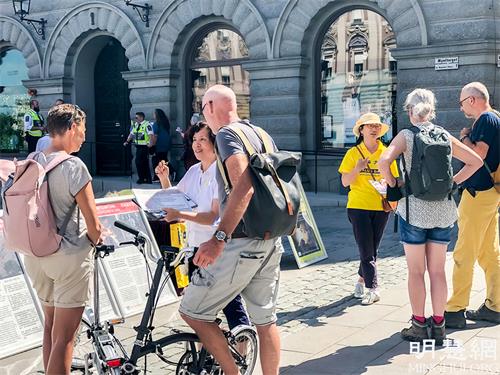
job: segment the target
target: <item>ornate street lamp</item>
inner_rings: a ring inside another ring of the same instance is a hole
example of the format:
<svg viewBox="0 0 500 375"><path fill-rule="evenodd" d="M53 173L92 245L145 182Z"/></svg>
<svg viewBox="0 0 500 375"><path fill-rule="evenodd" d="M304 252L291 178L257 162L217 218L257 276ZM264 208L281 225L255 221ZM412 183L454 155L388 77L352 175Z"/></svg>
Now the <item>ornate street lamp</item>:
<svg viewBox="0 0 500 375"><path fill-rule="evenodd" d="M125 0L125 4L128 6L132 6L139 16L142 22L145 22L147 28L148 26L149 28L149 16L151 9L152 11L152 6L147 3L143 5L136 4L132 3L132 0ZM142 14L141 12L142 9Z"/></svg>
<svg viewBox="0 0 500 375"><path fill-rule="evenodd" d="M43 18L39 19L41 20L29 19L25 17L29 15L31 0L12 0L15 15L19 17L21 21L25 21L32 26L37 34L42 36L42 39L45 40L45 24L48 22ZM40 27L38 27L34 24L40 24Z"/></svg>

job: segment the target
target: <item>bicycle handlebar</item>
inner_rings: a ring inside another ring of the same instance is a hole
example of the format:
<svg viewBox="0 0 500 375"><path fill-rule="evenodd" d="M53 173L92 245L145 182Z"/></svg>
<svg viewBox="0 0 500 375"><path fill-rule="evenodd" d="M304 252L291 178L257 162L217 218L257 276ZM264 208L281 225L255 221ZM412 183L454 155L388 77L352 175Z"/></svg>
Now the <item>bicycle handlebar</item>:
<svg viewBox="0 0 500 375"><path fill-rule="evenodd" d="M114 222L114 226L115 226L131 234L136 237L139 237L140 231L136 230L137 229L132 228L126 224L121 221L117 220Z"/></svg>

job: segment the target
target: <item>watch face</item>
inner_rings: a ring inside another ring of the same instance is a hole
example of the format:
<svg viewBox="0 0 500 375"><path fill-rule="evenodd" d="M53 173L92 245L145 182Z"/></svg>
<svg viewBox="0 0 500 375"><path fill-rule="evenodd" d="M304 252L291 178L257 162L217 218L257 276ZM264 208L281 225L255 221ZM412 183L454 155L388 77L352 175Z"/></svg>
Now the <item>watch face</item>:
<svg viewBox="0 0 500 375"><path fill-rule="evenodd" d="M226 233L222 231L217 231L215 234L216 239L220 241L225 241L227 237Z"/></svg>

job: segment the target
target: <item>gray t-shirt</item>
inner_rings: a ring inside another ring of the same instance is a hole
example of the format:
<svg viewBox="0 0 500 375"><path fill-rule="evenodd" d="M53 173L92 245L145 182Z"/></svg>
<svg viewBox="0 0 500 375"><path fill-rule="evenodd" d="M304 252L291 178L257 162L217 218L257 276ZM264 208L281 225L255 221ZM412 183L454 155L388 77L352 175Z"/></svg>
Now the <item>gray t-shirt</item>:
<svg viewBox="0 0 500 375"><path fill-rule="evenodd" d="M92 178L86 166L81 159L77 157L73 157L64 161L49 172L48 177L49 196L56 219L57 228L61 228L64 220L68 212L73 209L71 217L69 221L58 252L74 253L85 250L88 251L91 245L89 240L86 235L87 231L85 221L78 207L73 208L76 194L92 180ZM61 152L55 152L48 155L41 153L37 160L42 166L46 166L54 158Z"/></svg>
<svg viewBox="0 0 500 375"><path fill-rule="evenodd" d="M232 131L225 127L220 129L216 136L216 140L218 152L223 162L224 162L231 156L237 154L246 154L245 148L239 137ZM245 121L228 124L241 129L247 137L254 148L259 153L264 152L264 148L262 142L250 123ZM225 190L224 182L220 173L219 169L217 169L216 177L218 185L220 210L220 217L222 217L227 201L227 197ZM238 225L232 235L241 235L245 229L242 220ZM273 146L275 150L277 150L276 146L273 140Z"/></svg>

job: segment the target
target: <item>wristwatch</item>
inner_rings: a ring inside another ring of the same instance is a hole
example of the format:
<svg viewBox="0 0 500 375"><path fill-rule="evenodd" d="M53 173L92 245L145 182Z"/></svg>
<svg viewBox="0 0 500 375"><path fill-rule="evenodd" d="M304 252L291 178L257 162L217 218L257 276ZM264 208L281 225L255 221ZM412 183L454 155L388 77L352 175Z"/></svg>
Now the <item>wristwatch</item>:
<svg viewBox="0 0 500 375"><path fill-rule="evenodd" d="M214 234L215 239L219 241L223 241L227 243L229 238L229 237L225 232L221 230L217 230Z"/></svg>

